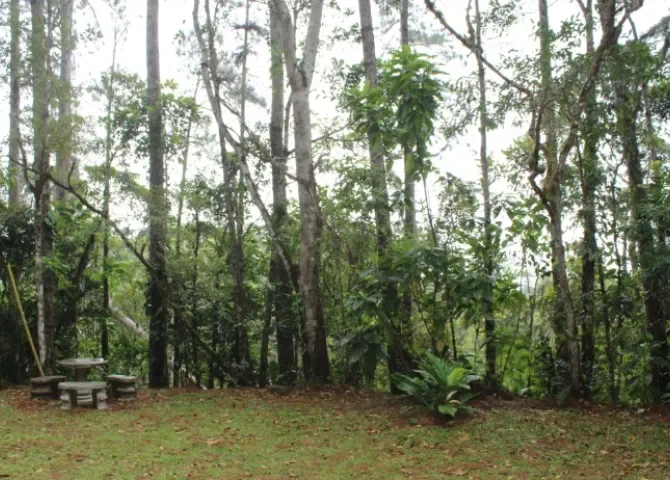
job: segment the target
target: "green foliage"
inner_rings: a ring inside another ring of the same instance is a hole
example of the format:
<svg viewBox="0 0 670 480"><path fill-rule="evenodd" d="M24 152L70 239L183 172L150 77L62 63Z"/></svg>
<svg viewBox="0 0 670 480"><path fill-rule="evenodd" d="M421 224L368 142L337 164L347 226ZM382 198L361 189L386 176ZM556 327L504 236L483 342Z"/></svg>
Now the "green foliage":
<svg viewBox="0 0 670 480"><path fill-rule="evenodd" d="M99 82L89 89L95 98L105 99L111 88L114 96L114 105L110 121L105 117L100 117L100 122L104 128L111 121L113 149L113 156L125 155L132 156L137 160L146 158L148 154L148 118L146 80L138 75L118 71L111 79L109 73L103 73ZM160 103L163 115L164 129L163 142L164 154L167 159L180 159L186 139L186 134L189 118L193 118L195 124L206 120L200 115L200 110L193 97L180 95L177 84L172 81L167 81L162 85ZM105 149L102 141L99 147Z"/></svg>
<svg viewBox="0 0 670 480"><path fill-rule="evenodd" d="M434 131L434 124L439 106L443 97L444 84L440 79L441 73L430 56L413 52L406 44L402 50L392 52L389 60L381 62L377 87L371 87L367 82L362 88L355 83L360 77L360 71L347 80L350 87L345 93L345 104L351 114L351 119L354 130L361 135L367 135L371 141L373 149L382 151L388 154L394 147L401 146L410 153L416 175L429 169L428 159L429 155L428 150Z"/></svg>
<svg viewBox="0 0 670 480"><path fill-rule="evenodd" d="M333 335L333 346L337 349L343 349L341 354L346 360L346 364L344 376L348 383L358 383L362 380L369 385L373 383L378 365L387 360L388 356L385 349L386 343L383 328L375 322L365 324L349 332L338 335ZM362 374L362 379L358 379L358 373Z"/></svg>
<svg viewBox="0 0 670 480"><path fill-rule="evenodd" d="M443 359L431 354L427 353L416 371L417 376L394 374L392 380L397 387L423 405L433 411L453 418L460 412L466 409L466 403L475 395L469 391L472 383L480 378L470 371L458 365L448 363Z"/></svg>
<svg viewBox="0 0 670 480"><path fill-rule="evenodd" d="M407 48L383 54L374 86L365 83L365 67L358 59L332 58L331 75L317 94L327 96L351 120L341 131L333 132L344 120L331 111L313 112L315 172L323 234L321 241L320 287L334 382L387 389L389 348L399 336L411 357L423 358L421 375L404 378L403 388L419 392L436 390L441 401L425 401L449 415L459 409L448 401L449 376L436 359L452 359L473 375L484 372L484 301L493 297L497 372L503 387L533 397L555 396L565 390L561 324L565 319L553 277L555 254L547 208L528 183L529 158L539 153L537 185L547 185L548 134L538 146L527 132L531 116L539 114L544 100L550 106L558 144L563 143L577 120L577 136L560 175L561 210L570 296L577 317L580 339L592 324L595 362L589 393L594 400L641 405L651 401L651 368L669 365L661 344L647 336L645 279L658 280L666 333L670 308L670 173L667 135L670 106L667 17L633 41L626 22L617 44L607 50L581 116L573 115L595 55L583 53L586 23L578 8L552 24L550 53L553 79L545 100L518 90L512 83L536 92L541 79L537 52L521 53L513 46L503 55L488 59L511 83L486 66L486 129L520 127L517 139L489 135L492 226L484 231L480 182L454 175L458 167L477 163L468 139L475 131L480 105L475 56L458 44L430 45L450 35L426 25L409 25L415 50ZM76 116L75 155L80 169L76 187L91 205L101 208L104 181L111 177L111 211L128 243L111 229L108 258L101 260L106 225L71 196L68 201L55 201L46 221L55 231L55 251L43 261L58 281L54 305L57 355L100 355L103 326L109 331L109 369L142 375L147 371L146 343L128 334L103 307L103 272L107 274L113 304L147 330L143 297L148 274L135 255L148 259L147 189L148 116L145 73L105 73L86 89L77 91L75 111L100 112L84 123ZM278 380L274 305L266 303L277 289L268 275L272 243L239 177L222 184L218 142L207 109L200 108L188 90L169 80L162 85L166 194L171 203L167 244L171 346L175 351L178 380L186 375L205 385L226 386L230 381L210 353L234 370L235 299L230 272L230 236L224 196L234 193L245 262L244 307L252 360L259 360L263 335L270 328L268 364L273 382ZM0 375L21 382L31 366L7 290L6 264L12 262L31 329L36 325L33 205L12 212L0 199ZM245 146L248 161L265 202L270 196L265 100L255 64L248 73ZM242 93L238 63L254 50L217 42L224 116L233 137L239 138L237 108ZM374 172L370 167L369 149L384 156L392 233L387 255L379 255ZM484 39L511 33L525 17L518 0L492 0L481 13ZM423 191L417 194L417 233L410 239L403 238L404 182L396 172L409 165L409 181L425 181L427 200L422 206ZM288 219L281 240L294 263L299 264L301 232L294 178L289 177ZM331 11L348 23L337 24L320 46L342 43L361 34L350 18L358 11L331 3ZM588 252L581 234L586 215L584 189L590 186L595 205L597 250ZM295 324L293 335L298 369L305 347L299 294L285 293ZM588 298L583 292L584 258L595 260L595 289ZM216 2L215 21L238 17L241 2ZM190 67L202 66L186 29L177 35L181 55L195 57ZM29 106L31 59L22 48L21 88ZM399 0L378 1L384 27L395 20ZM55 164L63 122L52 116L49 141ZM630 189L631 148L640 162L641 188ZM641 255L637 236L644 222L653 248ZM28 108L22 118L22 135L30 155L31 122ZM183 190L179 177L188 140L190 149ZM298 2L299 29L307 17L309 2ZM436 135L458 149L432 148ZM631 211L636 192L645 197L636 216ZM80 37L92 40L102 34L91 25ZM52 67L57 67L59 42L52 45ZM29 45L30 28L22 28L22 46ZM29 23L29 6L23 1L22 22ZM253 22L248 33L267 33ZM3 194L9 180L2 171L0 179ZM110 94L115 99L108 119L106 109ZM7 54L7 38L1 38L0 49ZM54 77L51 90L63 88ZM25 188L24 203L34 201ZM472 70L462 74L461 60ZM110 152L105 133L111 127ZM411 308L397 299L411 298ZM56 95L49 106L56 114ZM235 168L239 159L228 151ZM622 122L635 134L622 132ZM182 200L181 218L175 215Z"/></svg>

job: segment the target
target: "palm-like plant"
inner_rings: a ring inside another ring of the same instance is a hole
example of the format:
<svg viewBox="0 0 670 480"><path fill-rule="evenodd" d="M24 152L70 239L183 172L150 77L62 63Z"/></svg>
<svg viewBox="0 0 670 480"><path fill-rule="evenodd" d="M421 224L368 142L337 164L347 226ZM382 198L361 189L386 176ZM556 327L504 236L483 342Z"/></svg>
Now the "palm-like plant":
<svg viewBox="0 0 670 480"><path fill-rule="evenodd" d="M411 396L417 401L428 408L436 412L453 418L462 410L466 408L465 404L477 394L470 392L470 384L480 378L464 367L449 363L428 352L416 371L419 376L412 376L397 374L392 377L394 384L402 391Z"/></svg>

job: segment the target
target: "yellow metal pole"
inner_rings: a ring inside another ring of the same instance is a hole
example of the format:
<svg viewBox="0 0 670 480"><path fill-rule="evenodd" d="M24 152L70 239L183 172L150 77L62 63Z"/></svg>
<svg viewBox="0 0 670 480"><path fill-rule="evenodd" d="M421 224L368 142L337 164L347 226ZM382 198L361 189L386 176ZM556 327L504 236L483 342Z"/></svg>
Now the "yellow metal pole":
<svg viewBox="0 0 670 480"><path fill-rule="evenodd" d="M34 345L20 300L19 294L11 267L8 263L8 271L11 284L16 305L23 323L28 340L37 365L37 367L41 376L44 376L44 374L40 360Z"/></svg>

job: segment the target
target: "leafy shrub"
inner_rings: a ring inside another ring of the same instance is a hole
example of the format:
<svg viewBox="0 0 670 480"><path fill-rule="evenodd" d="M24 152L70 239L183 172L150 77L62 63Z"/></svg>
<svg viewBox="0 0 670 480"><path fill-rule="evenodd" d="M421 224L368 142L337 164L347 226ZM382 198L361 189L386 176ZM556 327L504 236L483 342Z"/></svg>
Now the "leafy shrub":
<svg viewBox="0 0 670 480"><path fill-rule="evenodd" d="M461 411L467 408L465 404L477 394L470 392L470 384L480 378L470 371L458 365L452 364L428 352L416 371L419 376L411 376L399 374L393 375L392 380L396 387L412 397L418 402L437 413L454 417Z"/></svg>

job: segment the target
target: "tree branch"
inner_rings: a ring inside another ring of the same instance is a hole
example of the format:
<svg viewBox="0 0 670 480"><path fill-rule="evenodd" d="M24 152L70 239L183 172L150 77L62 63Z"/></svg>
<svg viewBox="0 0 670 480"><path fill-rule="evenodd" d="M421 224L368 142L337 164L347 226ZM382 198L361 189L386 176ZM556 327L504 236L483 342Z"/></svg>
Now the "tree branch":
<svg viewBox="0 0 670 480"><path fill-rule="evenodd" d="M259 194L250 172L242 146L239 141L234 138L224 120L220 106L226 104L220 99L215 90L216 85L207 65L207 51L198 15L199 9L199 0L194 0L193 17L193 23L202 59L201 64L201 71L203 80L217 125L220 142L228 142L234 149L244 181L256 206L259 210L272 239L283 266L290 278L293 278L292 273L293 263L287 250L284 246L276 232L270 215ZM214 33L211 21L208 20L208 37L212 38ZM275 3L282 3L285 9L287 7L282 0L276 0ZM210 55L215 56L215 52L210 49ZM297 284L293 285L297 292Z"/></svg>
<svg viewBox="0 0 670 480"><path fill-rule="evenodd" d="M453 36L464 46L473 53L477 53L477 46L471 42L468 38L456 31L446 20L442 12L437 9L433 0L425 0L425 5L448 32ZM490 70L506 83L531 98L533 97L532 91L504 74L483 56L483 52L479 52L480 59Z"/></svg>
<svg viewBox="0 0 670 480"><path fill-rule="evenodd" d="M126 327L138 337L144 340L148 340L149 338L147 334L138 323L126 315L114 305L112 303L110 298L109 306L109 310L113 317L122 324Z"/></svg>
<svg viewBox="0 0 670 480"><path fill-rule="evenodd" d="M303 70L307 79L305 87L308 88L311 84L315 68L320 36L320 31L322 20L322 16L324 0L312 0L311 4L310 17L304 48L303 57Z"/></svg>
<svg viewBox="0 0 670 480"><path fill-rule="evenodd" d="M127 236L118 225L107 215L103 211L92 204L79 192L72 186L64 183L58 180L49 173L41 173L47 180L71 194L85 207L105 220L119 236L125 245L152 275L155 271L153 267L132 244ZM35 174L41 174L30 167L26 167L26 169Z"/></svg>

